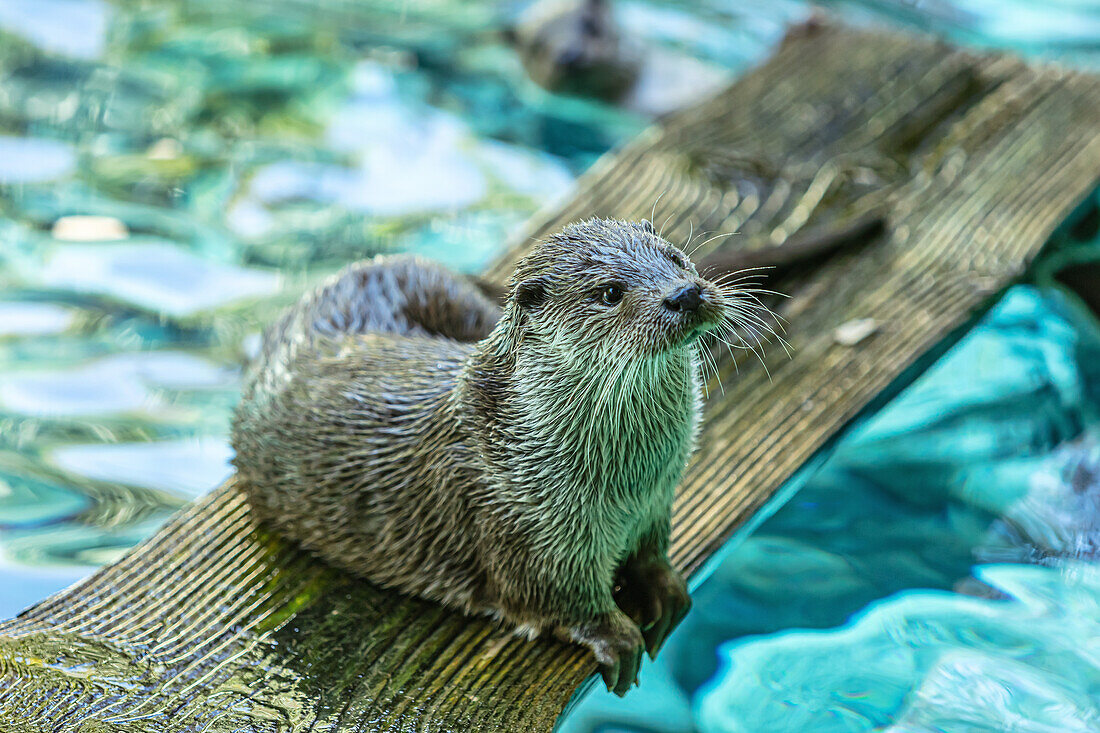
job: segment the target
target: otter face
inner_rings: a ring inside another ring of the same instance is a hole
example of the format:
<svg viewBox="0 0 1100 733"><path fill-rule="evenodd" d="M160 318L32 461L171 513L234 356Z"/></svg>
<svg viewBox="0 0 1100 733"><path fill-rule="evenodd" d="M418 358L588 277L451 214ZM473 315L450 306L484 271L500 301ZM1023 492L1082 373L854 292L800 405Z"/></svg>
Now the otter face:
<svg viewBox="0 0 1100 733"><path fill-rule="evenodd" d="M716 285L703 278L682 251L656 235L650 222L594 220L572 225L539 246L516 268L512 306L520 311L528 329L577 358L613 359L654 357L684 349L704 333L718 327L724 319L726 298Z"/></svg>
<svg viewBox="0 0 1100 733"><path fill-rule="evenodd" d="M549 0L531 8L516 37L524 66L533 80L548 90L561 93L595 97L613 100L622 96L637 78L641 61L638 52L620 38L608 3L603 0L587 0L563 6Z"/></svg>

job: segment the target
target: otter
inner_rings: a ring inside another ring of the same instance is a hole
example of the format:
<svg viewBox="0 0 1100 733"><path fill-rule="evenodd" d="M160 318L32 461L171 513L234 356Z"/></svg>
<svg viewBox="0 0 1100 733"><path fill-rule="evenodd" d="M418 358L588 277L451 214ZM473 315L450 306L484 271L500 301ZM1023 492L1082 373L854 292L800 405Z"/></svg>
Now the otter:
<svg viewBox="0 0 1100 733"><path fill-rule="evenodd" d="M595 97L611 101L619 100L633 87L640 74L643 60L640 45L620 33L614 19L609 0L566 0L546 0L535 4L525 12L515 27L506 31L505 36L517 49L522 65L532 80L547 90L559 93Z"/></svg>
<svg viewBox="0 0 1100 733"><path fill-rule="evenodd" d="M234 465L256 516L328 562L379 585L438 602L467 614L486 614L532 637L546 631L592 650L608 689L622 696L637 679L643 651L653 658L691 606L684 578L669 564L670 514L674 492L692 452L701 417L700 336L730 326L745 306L741 290L703 278L684 252L659 236L650 223L595 219L571 225L536 245L518 264L503 292L417 258L397 256L355 263L292 306L267 332L233 420ZM812 258L839 246L837 233L769 251L772 261Z"/></svg>

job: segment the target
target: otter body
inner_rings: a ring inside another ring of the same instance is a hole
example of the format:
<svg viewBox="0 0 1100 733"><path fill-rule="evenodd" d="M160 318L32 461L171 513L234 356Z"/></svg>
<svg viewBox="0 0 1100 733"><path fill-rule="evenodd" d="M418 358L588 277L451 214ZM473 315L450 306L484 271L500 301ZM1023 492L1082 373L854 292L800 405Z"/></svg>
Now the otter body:
<svg viewBox="0 0 1100 733"><path fill-rule="evenodd" d="M727 295L700 277L686 257L643 224L595 220L570 227L541 244L517 266L502 309L463 278L428 262L407 258L380 259L352 266L292 307L266 335L263 353L248 381L234 422L235 465L257 515L331 563L383 586L437 601L467 613L488 614L531 634L547 631L593 649L609 688L623 695L636 678L643 648L654 654L691 605L683 579L667 562L672 498L694 444L701 410L697 336L723 322Z"/></svg>
<svg viewBox="0 0 1100 733"><path fill-rule="evenodd" d="M380 259L351 266L290 309L265 336L263 355L247 385L234 421L233 439L239 475L258 515L329 562L384 585L475 611L480 580L474 572L475 538L457 529L472 493L447 487L474 486L480 476L473 458L473 444L460 419L460 403L454 392L463 365L474 349L470 341L488 335L501 310L453 274L429 262L404 257Z"/></svg>

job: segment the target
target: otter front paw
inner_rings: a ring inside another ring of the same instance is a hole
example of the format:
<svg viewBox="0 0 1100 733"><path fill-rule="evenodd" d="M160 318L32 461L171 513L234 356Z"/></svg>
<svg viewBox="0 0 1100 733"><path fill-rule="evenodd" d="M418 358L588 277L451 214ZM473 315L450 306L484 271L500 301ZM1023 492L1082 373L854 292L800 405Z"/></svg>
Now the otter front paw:
<svg viewBox="0 0 1100 733"><path fill-rule="evenodd" d="M566 630L570 640L585 646L591 650L600 666L601 675L608 689L621 697L637 682L639 670L645 647L645 641L637 625L621 611L617 610L598 622L571 627Z"/></svg>
<svg viewBox="0 0 1100 733"><path fill-rule="evenodd" d="M692 604L684 578L662 557L644 561L636 560L629 562L622 570L620 588L614 597L620 608L634 620L642 631L649 656L654 659L667 638L688 613Z"/></svg>

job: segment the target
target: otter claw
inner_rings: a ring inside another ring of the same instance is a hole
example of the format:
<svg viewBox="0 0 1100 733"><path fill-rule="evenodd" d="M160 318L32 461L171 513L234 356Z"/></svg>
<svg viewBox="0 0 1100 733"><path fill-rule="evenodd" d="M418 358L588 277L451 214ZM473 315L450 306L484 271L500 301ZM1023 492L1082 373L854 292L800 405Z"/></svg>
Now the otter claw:
<svg viewBox="0 0 1100 733"><path fill-rule="evenodd" d="M621 697L625 695L632 685L637 683L641 662L645 652L645 640L637 626L619 610L603 623L570 629L571 639L590 648L600 666L600 674L608 690Z"/></svg>
<svg viewBox="0 0 1100 733"><path fill-rule="evenodd" d="M612 664L608 665L600 665L600 672L609 693L615 688L618 679L619 665L618 660Z"/></svg>
<svg viewBox="0 0 1100 733"><path fill-rule="evenodd" d="M632 643L629 647L619 646L624 640L616 640L615 646L620 647L613 650L608 649L608 658L614 657L614 662L601 663L601 673L608 690L621 697L625 695L632 685L637 683L643 652L643 642L639 637L637 645Z"/></svg>
<svg viewBox="0 0 1100 733"><path fill-rule="evenodd" d="M648 655L654 659L671 633L690 610L691 602L684 579L663 558L644 562L633 561L624 568L622 587L616 599L623 611L637 622L642 631Z"/></svg>

